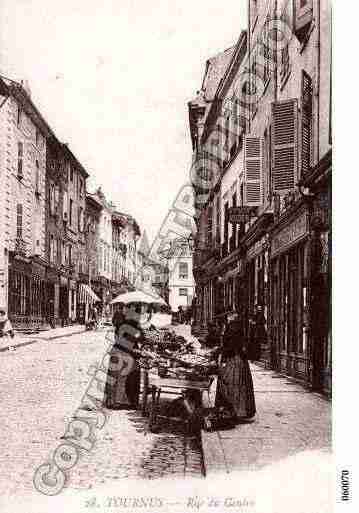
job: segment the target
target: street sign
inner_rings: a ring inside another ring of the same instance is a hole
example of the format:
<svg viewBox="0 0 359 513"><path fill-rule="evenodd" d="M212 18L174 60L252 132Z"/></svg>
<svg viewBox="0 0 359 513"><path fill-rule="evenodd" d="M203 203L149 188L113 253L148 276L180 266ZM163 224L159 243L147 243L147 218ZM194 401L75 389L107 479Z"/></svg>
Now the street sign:
<svg viewBox="0 0 359 513"><path fill-rule="evenodd" d="M249 221L251 215L252 207L245 206L241 206L239 207L233 207L229 208L228 215L229 213L229 222L233 224L237 224L246 223Z"/></svg>

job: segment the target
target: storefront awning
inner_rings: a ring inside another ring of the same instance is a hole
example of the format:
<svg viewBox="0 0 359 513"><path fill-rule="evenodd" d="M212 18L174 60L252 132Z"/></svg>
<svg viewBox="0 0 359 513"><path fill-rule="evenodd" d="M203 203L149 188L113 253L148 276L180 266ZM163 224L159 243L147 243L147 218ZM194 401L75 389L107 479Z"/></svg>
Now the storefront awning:
<svg viewBox="0 0 359 513"><path fill-rule="evenodd" d="M79 303L85 303L92 304L96 302L99 302L100 300L93 290L92 290L90 286L86 284L80 284L79 289Z"/></svg>

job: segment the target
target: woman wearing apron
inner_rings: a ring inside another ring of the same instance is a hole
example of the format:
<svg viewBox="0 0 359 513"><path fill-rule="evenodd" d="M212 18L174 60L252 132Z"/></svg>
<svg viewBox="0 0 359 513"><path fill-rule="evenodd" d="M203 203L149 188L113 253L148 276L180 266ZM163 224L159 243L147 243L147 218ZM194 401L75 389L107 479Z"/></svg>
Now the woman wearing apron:
<svg viewBox="0 0 359 513"><path fill-rule="evenodd" d="M246 353L245 340L245 334L243 324L239 319L237 315L233 314L223 337L222 356L221 368L218 379L216 399L216 405L220 406L225 405L232 409L237 417L238 421L248 420L253 418L256 412L255 399L254 394L252 377Z"/></svg>
<svg viewBox="0 0 359 513"><path fill-rule="evenodd" d="M139 404L140 384L140 367L138 363L138 358L140 355L140 347L144 339L143 330L147 325L152 314L147 313L147 305L139 304L130 304L123 307L123 316L121 324L117 321L115 327L115 341L110 353L110 359L108 369L107 381L105 386L104 403L105 407L109 409L137 409Z"/></svg>

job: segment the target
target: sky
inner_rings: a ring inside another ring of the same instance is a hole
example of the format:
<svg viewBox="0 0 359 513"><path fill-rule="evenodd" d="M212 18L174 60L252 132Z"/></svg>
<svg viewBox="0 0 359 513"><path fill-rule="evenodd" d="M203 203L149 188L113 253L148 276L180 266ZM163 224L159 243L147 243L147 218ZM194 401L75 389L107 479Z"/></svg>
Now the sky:
<svg viewBox="0 0 359 513"><path fill-rule="evenodd" d="M118 209L133 215L152 240L169 210L181 186L188 182L192 150L189 132L187 103L201 87L206 59L235 44L242 29L246 28L246 0L205 0L190 1L152 0L64 0L60 2L44 0L0 0L0 73L14 79L28 81L33 100L60 140L67 144L91 176L88 185L90 191L99 186Z"/></svg>

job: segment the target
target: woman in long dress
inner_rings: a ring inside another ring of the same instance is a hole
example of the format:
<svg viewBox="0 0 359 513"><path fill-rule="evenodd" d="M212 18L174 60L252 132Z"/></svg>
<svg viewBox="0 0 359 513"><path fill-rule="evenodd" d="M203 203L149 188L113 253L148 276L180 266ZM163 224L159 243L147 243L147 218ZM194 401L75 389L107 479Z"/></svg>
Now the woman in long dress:
<svg viewBox="0 0 359 513"><path fill-rule="evenodd" d="M124 307L122 322L120 323L117 315L115 322L115 342L110 352L110 359L104 397L104 404L107 409L137 409L139 404L140 386L140 367L138 363L139 350L144 338L142 329L146 326L146 320L148 316L145 312L146 308L142 305L129 305Z"/></svg>
<svg viewBox="0 0 359 513"><path fill-rule="evenodd" d="M231 408L239 421L252 419L256 413L256 409L252 377L246 353L245 336L244 326L237 316L233 316L223 336L222 359L217 386L216 405L225 405Z"/></svg>

